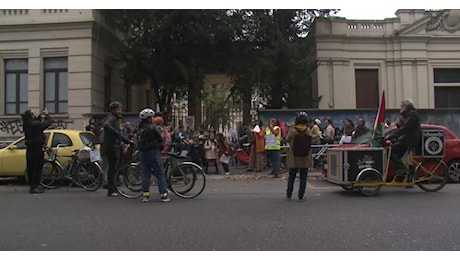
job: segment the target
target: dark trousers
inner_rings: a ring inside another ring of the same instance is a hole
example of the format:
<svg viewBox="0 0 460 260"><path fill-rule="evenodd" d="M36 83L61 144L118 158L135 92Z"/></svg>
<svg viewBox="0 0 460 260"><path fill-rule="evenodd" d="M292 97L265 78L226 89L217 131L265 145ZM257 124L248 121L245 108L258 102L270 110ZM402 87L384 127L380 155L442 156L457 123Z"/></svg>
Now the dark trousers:
<svg viewBox="0 0 460 260"><path fill-rule="evenodd" d="M222 166L224 170L224 172L229 172L229 165L225 163L222 163L221 161Z"/></svg>
<svg viewBox="0 0 460 260"><path fill-rule="evenodd" d="M26 151L27 176L28 178L30 188L34 188L40 185L41 178L43 166L44 164L44 153L41 147L39 148L28 148Z"/></svg>
<svg viewBox="0 0 460 260"><path fill-rule="evenodd" d="M107 190L108 194L110 194L114 192L116 192L115 176L118 169L118 167L120 159L120 148L110 148L112 149L108 149L103 153L107 153L108 161L107 182L108 185Z"/></svg>
<svg viewBox="0 0 460 260"><path fill-rule="evenodd" d="M396 173L401 172L408 171L408 169L402 160L402 158L407 151L408 150L408 146L403 144L399 142L397 142L392 145L391 156L390 158L393 164Z"/></svg>
<svg viewBox="0 0 460 260"><path fill-rule="evenodd" d="M206 159L205 168L206 175L208 172L208 168L210 163L214 163L216 170L216 172L214 173L219 174L218 164L218 160L216 159Z"/></svg>
<svg viewBox="0 0 460 260"><path fill-rule="evenodd" d="M278 174L280 171L280 150L266 150L267 155L268 154L272 171L271 173L276 174Z"/></svg>
<svg viewBox="0 0 460 260"><path fill-rule="evenodd" d="M298 172L300 172L300 181L298 194L298 198L300 199L304 198L306 187L307 178L308 172L308 168L290 168L289 171L288 183L287 190L287 198L291 198L293 191L294 184L297 173Z"/></svg>

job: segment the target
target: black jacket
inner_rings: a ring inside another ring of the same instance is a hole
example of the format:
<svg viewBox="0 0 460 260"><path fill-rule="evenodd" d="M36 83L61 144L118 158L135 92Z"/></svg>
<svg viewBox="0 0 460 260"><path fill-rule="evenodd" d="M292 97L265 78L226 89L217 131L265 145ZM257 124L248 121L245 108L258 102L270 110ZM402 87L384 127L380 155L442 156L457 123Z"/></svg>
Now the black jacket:
<svg viewBox="0 0 460 260"><path fill-rule="evenodd" d="M421 128L420 117L415 109L412 109L400 114L404 117L404 124L390 136L393 138L399 138L399 142L407 146L413 147L417 148L419 146L421 139Z"/></svg>
<svg viewBox="0 0 460 260"><path fill-rule="evenodd" d="M51 125L52 121L48 114L43 119L39 117L35 119L29 120L23 122L23 130L25 134L25 143L28 149L34 149L42 148L42 147L45 143L45 137L43 133L43 131L49 127Z"/></svg>
<svg viewBox="0 0 460 260"><path fill-rule="evenodd" d="M122 141L126 143L130 143L131 141L122 135L121 129L119 124L118 119L114 114L109 114L104 121L103 127L104 131L103 148L103 150L108 151L115 149L120 149Z"/></svg>
<svg viewBox="0 0 460 260"><path fill-rule="evenodd" d="M160 130L155 124L151 123L146 123L146 124L142 126L142 127L138 133L138 139L137 141L138 145L138 149L141 151L154 150L162 150L164 145L164 141L161 135Z"/></svg>
<svg viewBox="0 0 460 260"><path fill-rule="evenodd" d="M367 126L361 125L363 126L359 125L358 125L355 130L354 138L356 138L365 134L368 132L369 132L369 128L365 127Z"/></svg>

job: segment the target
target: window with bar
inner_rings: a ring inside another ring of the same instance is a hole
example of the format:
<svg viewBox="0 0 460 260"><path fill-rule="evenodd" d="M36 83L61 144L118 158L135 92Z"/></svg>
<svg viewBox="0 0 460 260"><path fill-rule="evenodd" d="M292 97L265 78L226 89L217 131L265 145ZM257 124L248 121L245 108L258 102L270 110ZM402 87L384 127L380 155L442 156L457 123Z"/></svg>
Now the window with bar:
<svg viewBox="0 0 460 260"><path fill-rule="evenodd" d="M44 97L44 103L49 113L54 114L62 114L68 112L68 59L65 57L58 58L44 58L44 84L45 88Z"/></svg>
<svg viewBox="0 0 460 260"><path fill-rule="evenodd" d="M5 62L5 115L16 115L22 113L27 109L28 105L28 59L11 59L3 61Z"/></svg>

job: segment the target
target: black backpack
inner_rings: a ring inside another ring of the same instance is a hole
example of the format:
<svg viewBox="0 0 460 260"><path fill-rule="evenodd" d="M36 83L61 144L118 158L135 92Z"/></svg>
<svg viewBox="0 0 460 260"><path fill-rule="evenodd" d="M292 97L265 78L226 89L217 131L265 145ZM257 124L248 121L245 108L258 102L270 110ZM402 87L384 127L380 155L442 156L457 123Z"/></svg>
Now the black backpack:
<svg viewBox="0 0 460 260"><path fill-rule="evenodd" d="M293 141L293 146L292 148L294 156L304 157L308 155L310 151L312 138L309 134L308 136L305 131L303 132L298 131L298 133L294 136Z"/></svg>

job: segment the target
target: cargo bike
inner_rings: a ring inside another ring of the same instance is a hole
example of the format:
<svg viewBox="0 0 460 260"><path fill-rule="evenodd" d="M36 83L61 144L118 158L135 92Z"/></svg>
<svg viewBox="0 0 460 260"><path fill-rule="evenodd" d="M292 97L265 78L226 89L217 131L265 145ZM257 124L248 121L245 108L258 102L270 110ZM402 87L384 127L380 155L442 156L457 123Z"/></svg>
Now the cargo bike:
<svg viewBox="0 0 460 260"><path fill-rule="evenodd" d="M348 191L358 191L365 196L373 196L378 194L383 186L400 187L410 187L416 185L426 192L435 192L441 190L446 184L448 180L448 168L443 159L445 153L444 132L436 130L423 130L421 137L421 145L419 149L411 148L407 154L403 157L403 161L408 166L410 173L405 175L402 180L396 175L390 162L392 149L391 142L386 141L384 147L337 148L332 148L328 149L327 154L328 168L327 181L339 185L344 189Z"/></svg>

